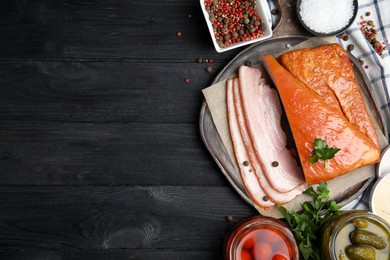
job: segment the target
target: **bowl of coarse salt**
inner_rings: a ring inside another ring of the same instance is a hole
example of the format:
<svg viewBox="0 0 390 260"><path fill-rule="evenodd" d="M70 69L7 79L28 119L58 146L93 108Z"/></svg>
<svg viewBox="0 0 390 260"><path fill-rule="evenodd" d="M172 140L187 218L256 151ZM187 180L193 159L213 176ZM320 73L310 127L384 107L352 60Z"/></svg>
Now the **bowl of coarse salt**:
<svg viewBox="0 0 390 260"><path fill-rule="evenodd" d="M307 31L317 36L330 36L340 34L350 27L357 15L358 7L358 0L297 0L297 15L300 22Z"/></svg>

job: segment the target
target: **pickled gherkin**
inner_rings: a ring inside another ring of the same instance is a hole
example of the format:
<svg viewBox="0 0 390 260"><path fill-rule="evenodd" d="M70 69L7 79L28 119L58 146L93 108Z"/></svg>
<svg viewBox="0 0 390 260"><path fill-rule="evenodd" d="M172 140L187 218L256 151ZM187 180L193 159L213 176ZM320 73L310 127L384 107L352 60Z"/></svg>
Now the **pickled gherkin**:
<svg viewBox="0 0 390 260"><path fill-rule="evenodd" d="M345 250L347 257L351 260L375 260L376 258L376 253L375 249L369 246L363 245L358 246L356 245L348 245Z"/></svg>
<svg viewBox="0 0 390 260"><path fill-rule="evenodd" d="M390 260L390 225L378 216L365 211L355 210L343 212L324 225L321 240L321 254L322 252L321 260L329 259L346 260L368 260L372 259L379 260Z"/></svg>
<svg viewBox="0 0 390 260"><path fill-rule="evenodd" d="M368 227L368 223L367 220L366 220L362 218L357 218L353 220L353 224L355 228L366 228Z"/></svg>
<svg viewBox="0 0 390 260"><path fill-rule="evenodd" d="M369 231L360 229L355 229L357 230L352 231L349 236L351 242L355 245L368 245L378 249L382 249L386 248L386 244L382 238L375 234Z"/></svg>

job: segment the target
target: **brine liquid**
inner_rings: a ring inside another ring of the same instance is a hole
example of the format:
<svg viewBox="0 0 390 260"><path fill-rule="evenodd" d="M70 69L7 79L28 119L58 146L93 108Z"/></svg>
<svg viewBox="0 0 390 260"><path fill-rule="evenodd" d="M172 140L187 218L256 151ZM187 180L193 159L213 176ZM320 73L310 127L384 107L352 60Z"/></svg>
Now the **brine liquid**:
<svg viewBox="0 0 390 260"><path fill-rule="evenodd" d="M238 244L236 251L235 260L270 260L274 259L281 260L288 260L292 259L293 252L292 251L292 245L284 234L276 228L263 226L264 227L256 227L255 229L251 229L247 231L242 235L241 239Z"/></svg>
<svg viewBox="0 0 390 260"><path fill-rule="evenodd" d="M368 228L360 228L369 231L377 235L383 239L387 244L386 248L381 250L375 248L376 254L376 260L389 260L390 258L389 244L390 240L382 226L374 220L365 219L368 224ZM351 242L349 238L349 234L355 229L354 225L351 221L347 223L342 227L338 233L334 245L336 254L339 260L346 259L348 258L342 258L346 256L345 249Z"/></svg>

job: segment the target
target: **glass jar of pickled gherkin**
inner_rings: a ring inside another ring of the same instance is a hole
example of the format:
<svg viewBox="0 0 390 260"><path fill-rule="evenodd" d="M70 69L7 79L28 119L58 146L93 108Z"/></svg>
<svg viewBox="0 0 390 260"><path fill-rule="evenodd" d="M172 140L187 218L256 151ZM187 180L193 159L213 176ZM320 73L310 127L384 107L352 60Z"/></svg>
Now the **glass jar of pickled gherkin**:
<svg viewBox="0 0 390 260"><path fill-rule="evenodd" d="M339 260L348 260L363 259L368 260L372 259L381 260L390 260L390 225L382 218L367 211L357 210L352 210L350 211L342 211L326 223L322 230L321 249L324 259Z"/></svg>

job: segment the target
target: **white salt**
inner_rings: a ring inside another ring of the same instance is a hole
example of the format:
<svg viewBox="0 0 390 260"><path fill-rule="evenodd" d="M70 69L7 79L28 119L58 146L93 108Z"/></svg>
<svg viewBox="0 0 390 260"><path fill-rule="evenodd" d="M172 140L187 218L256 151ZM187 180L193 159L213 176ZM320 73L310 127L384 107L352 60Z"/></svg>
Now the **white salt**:
<svg viewBox="0 0 390 260"><path fill-rule="evenodd" d="M300 8L300 14L304 23L312 30L319 33L329 33L337 31L347 26L349 21L353 16L354 9L353 0L302 0Z"/></svg>

